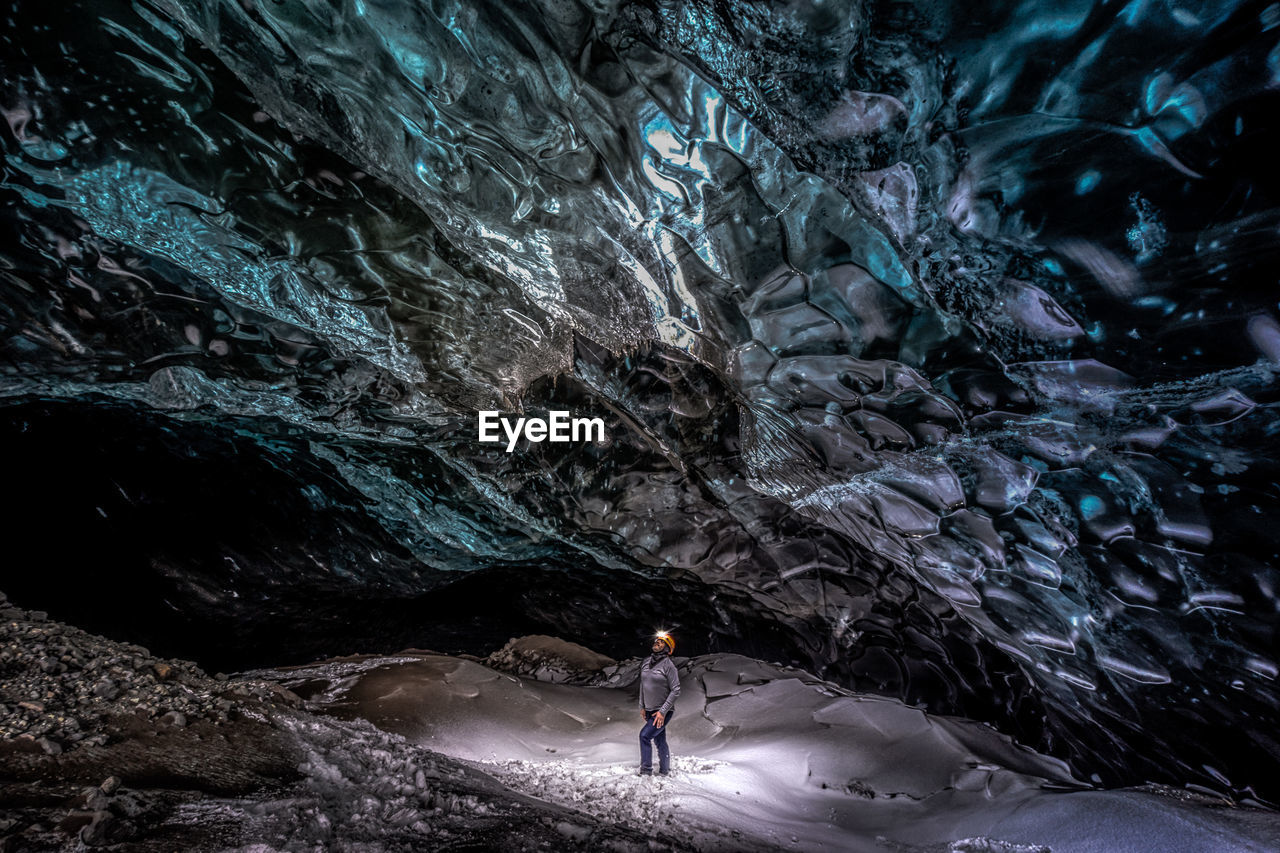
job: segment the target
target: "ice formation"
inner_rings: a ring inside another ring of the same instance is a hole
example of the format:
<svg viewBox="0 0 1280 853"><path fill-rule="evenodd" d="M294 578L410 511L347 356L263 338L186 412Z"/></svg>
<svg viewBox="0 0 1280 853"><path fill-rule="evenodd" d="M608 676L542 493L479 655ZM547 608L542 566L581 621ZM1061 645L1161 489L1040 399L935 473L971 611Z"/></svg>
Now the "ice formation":
<svg viewBox="0 0 1280 853"><path fill-rule="evenodd" d="M1246 798L1276 798L1277 659L1276 312L1277 7L1250 3L632 2L106 2L15 5L4 35L4 230L0 259L4 457L16 502L6 590L71 619L197 656L231 655L240 666L306 657L342 641L486 650L517 633L548 632L624 658L652 621L676 629L689 653L733 651L802 665L828 681L991 722L1099 783L1162 781ZM608 441L506 452L474 440L477 410L568 411L606 418Z"/></svg>

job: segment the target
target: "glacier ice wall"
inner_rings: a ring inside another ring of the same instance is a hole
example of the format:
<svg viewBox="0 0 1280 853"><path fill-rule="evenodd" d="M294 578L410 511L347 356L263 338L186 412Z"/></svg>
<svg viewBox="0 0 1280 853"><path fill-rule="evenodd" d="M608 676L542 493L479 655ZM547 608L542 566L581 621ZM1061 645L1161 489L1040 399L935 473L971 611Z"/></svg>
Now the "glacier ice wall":
<svg viewBox="0 0 1280 853"><path fill-rule="evenodd" d="M322 517L337 530L299 561L248 550L229 575L204 578L171 607L236 606L227 593L256 576L261 599L323 583L401 598L430 594L479 569L549 565L623 588L681 589L657 604L688 634L740 632L744 612L775 622L804 663L859 686L1007 721L1037 717L1030 736L1108 781L1161 776L1246 795L1267 784L1255 758L1280 759L1276 742L1276 374L1280 343L1274 287L1279 11L1255 3L1075 3L425 2L156 2L78 4L71 13L20 2L4 39L3 396L14 454L31 428L88 409L159 435L153 465L188 451L231 466L247 447L272 474L301 530ZM475 411L585 410L608 418L609 442L506 453L475 441ZM589 632L590 614L615 602L567 596L556 618Z"/></svg>

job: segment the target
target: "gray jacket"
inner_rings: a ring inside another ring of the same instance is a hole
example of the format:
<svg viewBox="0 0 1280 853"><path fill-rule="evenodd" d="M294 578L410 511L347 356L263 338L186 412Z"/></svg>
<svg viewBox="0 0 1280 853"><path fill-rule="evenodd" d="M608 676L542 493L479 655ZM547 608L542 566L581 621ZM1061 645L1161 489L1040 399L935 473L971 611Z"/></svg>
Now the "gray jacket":
<svg viewBox="0 0 1280 853"><path fill-rule="evenodd" d="M651 656L641 665L640 676L639 703L642 711L660 710L664 716L669 715L681 690L679 676L676 668L669 656L663 656L655 665Z"/></svg>

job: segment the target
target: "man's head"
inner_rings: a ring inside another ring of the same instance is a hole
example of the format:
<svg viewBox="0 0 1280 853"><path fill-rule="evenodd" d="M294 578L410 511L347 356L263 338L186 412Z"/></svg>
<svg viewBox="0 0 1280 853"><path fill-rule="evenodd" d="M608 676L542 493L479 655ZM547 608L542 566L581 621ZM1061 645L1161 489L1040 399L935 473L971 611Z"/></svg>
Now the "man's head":
<svg viewBox="0 0 1280 853"><path fill-rule="evenodd" d="M659 653L672 654L674 651L674 640L665 631L657 633L653 640L652 649L654 653Z"/></svg>

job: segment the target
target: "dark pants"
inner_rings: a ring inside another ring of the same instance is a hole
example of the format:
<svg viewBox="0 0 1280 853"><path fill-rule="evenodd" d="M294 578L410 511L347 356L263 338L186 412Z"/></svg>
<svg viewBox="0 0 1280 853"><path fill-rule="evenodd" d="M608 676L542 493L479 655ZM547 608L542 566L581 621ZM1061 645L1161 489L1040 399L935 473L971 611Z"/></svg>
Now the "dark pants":
<svg viewBox="0 0 1280 853"><path fill-rule="evenodd" d="M652 772L652 745L656 744L658 752L659 764L659 773L669 773L669 752L666 736L667 727L670 720L674 715L674 709L664 717L664 723L661 728L655 727L653 721L656 711L644 711L646 723L639 735L640 740L641 772Z"/></svg>

